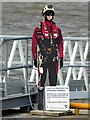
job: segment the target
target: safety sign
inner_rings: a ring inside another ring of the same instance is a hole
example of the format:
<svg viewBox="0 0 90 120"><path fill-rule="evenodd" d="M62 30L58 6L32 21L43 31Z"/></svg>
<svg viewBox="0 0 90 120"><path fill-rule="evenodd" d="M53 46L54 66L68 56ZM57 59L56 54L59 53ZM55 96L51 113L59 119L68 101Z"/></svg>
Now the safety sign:
<svg viewBox="0 0 90 120"><path fill-rule="evenodd" d="M64 111L68 111L69 109L69 86L46 86L45 89L45 109L48 110L55 110Z"/></svg>

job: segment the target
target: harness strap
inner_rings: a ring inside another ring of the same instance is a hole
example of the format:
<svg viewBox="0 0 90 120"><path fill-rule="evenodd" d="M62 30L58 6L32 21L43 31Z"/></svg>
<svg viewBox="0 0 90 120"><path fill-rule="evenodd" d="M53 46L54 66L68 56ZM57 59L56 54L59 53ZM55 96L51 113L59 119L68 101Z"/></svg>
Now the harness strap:
<svg viewBox="0 0 90 120"><path fill-rule="evenodd" d="M50 34L48 35L50 35L49 39L45 38L44 34L43 36L42 25L42 21L40 25L40 29L41 30L37 31L37 35L39 35L39 39L38 37L37 41L40 49L41 55L45 56L44 57L42 58L47 59L45 58L44 58L45 57L46 57L51 54L54 54L56 55L52 55L55 57L53 58L57 57L57 46L59 45L55 44L54 44L52 36L52 25L50 28ZM54 53L54 51L55 51L55 52Z"/></svg>

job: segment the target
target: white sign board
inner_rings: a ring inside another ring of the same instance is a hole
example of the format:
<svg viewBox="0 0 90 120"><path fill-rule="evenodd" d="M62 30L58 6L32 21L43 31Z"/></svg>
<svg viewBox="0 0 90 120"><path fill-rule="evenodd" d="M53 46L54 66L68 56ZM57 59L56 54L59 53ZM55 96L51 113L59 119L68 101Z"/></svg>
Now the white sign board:
<svg viewBox="0 0 90 120"><path fill-rule="evenodd" d="M64 111L68 111L69 109L69 87L67 86L46 86L45 89L45 109L48 110L55 110Z"/></svg>

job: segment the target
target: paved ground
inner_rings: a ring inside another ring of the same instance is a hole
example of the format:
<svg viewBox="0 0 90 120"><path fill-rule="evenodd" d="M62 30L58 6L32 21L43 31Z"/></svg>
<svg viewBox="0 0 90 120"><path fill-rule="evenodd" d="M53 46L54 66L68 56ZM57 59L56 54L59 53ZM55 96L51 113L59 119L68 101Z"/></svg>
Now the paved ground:
<svg viewBox="0 0 90 120"><path fill-rule="evenodd" d="M54 117L52 114L52 116L38 115L32 115L29 113L20 113L20 111L13 111L11 115L11 111L8 112L8 114L4 115L2 119L0 120L90 120L90 115L89 117L88 111L84 110L82 110L81 112L80 110L80 115L73 115L75 114L62 116Z"/></svg>
<svg viewBox="0 0 90 120"><path fill-rule="evenodd" d="M1 119L4 120L21 120L19 119L24 120L90 120L89 117L90 116L84 115L75 115L65 116L57 117L43 116L37 116L33 115L33 116L29 114L20 114L16 115L11 117L12 116L8 117L5 117Z"/></svg>

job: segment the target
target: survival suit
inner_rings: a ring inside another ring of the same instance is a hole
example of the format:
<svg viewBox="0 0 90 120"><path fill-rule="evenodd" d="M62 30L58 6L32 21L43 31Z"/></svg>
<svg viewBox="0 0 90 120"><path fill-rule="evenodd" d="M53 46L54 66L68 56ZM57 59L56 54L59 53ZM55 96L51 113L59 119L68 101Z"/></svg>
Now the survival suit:
<svg viewBox="0 0 90 120"><path fill-rule="evenodd" d="M59 57L60 58L63 58L63 39L61 31L56 25L53 21L49 22L45 21L42 21L39 26L35 28L34 33L32 39L32 52L34 60L36 59L36 61L38 56L37 53L37 46L39 46L40 52L42 58L42 62L51 61L57 61ZM58 71L58 66L56 69L56 74Z"/></svg>

